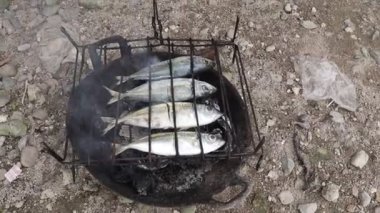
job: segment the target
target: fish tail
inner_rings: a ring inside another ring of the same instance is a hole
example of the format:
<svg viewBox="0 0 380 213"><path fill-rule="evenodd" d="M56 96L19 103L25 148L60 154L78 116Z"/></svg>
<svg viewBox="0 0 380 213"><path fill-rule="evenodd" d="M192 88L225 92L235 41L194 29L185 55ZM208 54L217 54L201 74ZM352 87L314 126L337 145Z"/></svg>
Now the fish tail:
<svg viewBox="0 0 380 213"><path fill-rule="evenodd" d="M114 118L110 117L101 117L101 120L108 125L106 127L103 131L103 135L104 135L113 128L115 127L115 124L116 120Z"/></svg>
<svg viewBox="0 0 380 213"><path fill-rule="evenodd" d="M130 148L129 144L127 145L115 144L115 156L119 155L120 154ZM111 143L111 147L113 146Z"/></svg>
<svg viewBox="0 0 380 213"><path fill-rule="evenodd" d="M133 78L130 76L116 76L117 81L116 85L120 85L120 84L124 83L129 80Z"/></svg>
<svg viewBox="0 0 380 213"><path fill-rule="evenodd" d="M121 94L119 92L112 90L107 87L103 86L111 96L111 98L108 102L107 104L109 105L118 101L119 99L119 94L120 94L120 98L125 98L123 97L124 95L125 94ZM126 91L125 95L127 93Z"/></svg>

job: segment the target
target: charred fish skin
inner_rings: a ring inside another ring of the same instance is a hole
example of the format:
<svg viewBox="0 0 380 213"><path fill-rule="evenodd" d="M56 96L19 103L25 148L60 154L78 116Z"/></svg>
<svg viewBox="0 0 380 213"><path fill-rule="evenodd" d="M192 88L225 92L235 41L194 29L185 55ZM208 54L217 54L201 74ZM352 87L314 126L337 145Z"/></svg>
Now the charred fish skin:
<svg viewBox="0 0 380 213"><path fill-rule="evenodd" d="M159 133L151 135L151 153L153 154L165 156L176 156L175 141L175 132L166 132L164 133ZM198 137L198 133L189 131L177 131L178 145L178 154L182 156L198 155L201 154L201 150L200 141ZM201 137L202 145L204 154L212 152L222 147L225 143L225 142L220 134L200 133ZM141 138L136 141L126 145L122 145L118 144L115 148L116 148L115 154L118 155L125 151L129 149L133 149L144 152L149 152L149 137L148 136Z"/></svg>
<svg viewBox="0 0 380 213"><path fill-rule="evenodd" d="M142 69L131 75L127 76L123 76L123 80L121 76L116 77L117 81L117 85L125 82L131 79L138 80L149 80L149 72L151 72L151 80L159 80L164 79L171 78L170 71L170 60L166 60L149 66ZM171 60L173 78L182 77L191 74L191 56L181 56ZM213 67L215 67L215 63L211 60L204 58L200 56L193 56L193 72L198 73Z"/></svg>
<svg viewBox="0 0 380 213"><path fill-rule="evenodd" d="M126 98L130 100L148 102L149 100L149 82L141 85L124 93L119 94L118 92L112 90L105 86L103 86L111 96L111 98L107 104L112 104L118 101L120 94L120 99ZM163 79L165 80L151 81L151 102L166 102L172 100L171 85L171 79ZM184 78L177 78L173 79L173 83L174 99L177 101L183 101L188 100L193 98L192 83L192 79ZM213 86L207 82L196 80L194 78L195 96L196 98L208 96L216 92L218 90Z"/></svg>
<svg viewBox="0 0 380 213"><path fill-rule="evenodd" d="M174 128L173 105L172 103L164 103L162 104L156 104L151 107L151 129L167 129ZM176 128L184 129L188 128L197 127L197 122L193 103L183 102L175 102L176 118ZM127 113L122 114L118 119L118 123L121 123L139 127L148 128L149 126L149 107L146 107L139 110L133 112ZM212 123L221 117L222 113L217 110L213 107L203 104L196 104L199 126L203 126ZM108 117L101 117L102 121L107 124L106 128L103 130L103 134L106 134L107 132L115 127L116 119Z"/></svg>

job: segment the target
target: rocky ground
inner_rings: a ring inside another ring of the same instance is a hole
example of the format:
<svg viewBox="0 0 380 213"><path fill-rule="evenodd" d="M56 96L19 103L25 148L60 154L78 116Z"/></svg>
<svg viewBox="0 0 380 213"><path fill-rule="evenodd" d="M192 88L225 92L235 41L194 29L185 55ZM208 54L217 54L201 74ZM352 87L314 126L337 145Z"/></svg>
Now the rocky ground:
<svg viewBox="0 0 380 213"><path fill-rule="evenodd" d="M376 0L357 0L334 1L319 0L289 1L269 0L235 1L229 0L179 1L157 0L166 36L181 37L223 38L230 37L236 15L241 17L241 25L236 42L241 46L247 73L258 116L260 130L267 140L264 149L266 154L258 171L254 169L257 158L253 157L244 168L244 172L249 174L254 185L252 192L243 203L227 212L300 212L304 213L321 212L380 212L380 12L380 2ZM65 26L77 41L87 43L115 34L131 38L151 36L151 19L152 6L150 1L60 0L0 0L0 112L0 212L214 212L219 211L206 206L170 209L146 206L118 196L94 180L83 168L79 170L77 181L73 184L69 167L60 164L50 156L41 152L43 141L63 152L65 110L72 76L73 47L59 31L60 26ZM346 110L330 100L309 101L304 98L301 74L294 69L294 57L307 54L325 58L336 63L339 68L354 84L357 92L358 107L354 112ZM11 183L6 181L3 174L13 166L21 164L22 173ZM304 128L296 128L298 137L293 140L295 121ZM311 175L305 177L305 170Z"/></svg>

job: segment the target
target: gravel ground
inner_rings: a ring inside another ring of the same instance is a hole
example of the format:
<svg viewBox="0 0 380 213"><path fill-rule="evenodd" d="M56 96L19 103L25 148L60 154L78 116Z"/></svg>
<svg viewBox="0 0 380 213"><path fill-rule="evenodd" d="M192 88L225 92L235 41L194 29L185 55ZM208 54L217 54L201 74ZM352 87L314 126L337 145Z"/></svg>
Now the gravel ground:
<svg viewBox="0 0 380 213"><path fill-rule="evenodd" d="M380 212L380 27L380 2L376 0L354 1L297 0L291 1L268 0L236 1L228 0L178 1L158 0L160 15L163 22L165 36L180 37L224 38L230 36L237 14L241 19L237 42L242 49L244 62L258 116L260 130L267 142L264 146L265 156L259 171L254 170L256 158L249 159L244 171L254 184L252 192L240 205L225 212ZM0 0L0 31L0 148L0 212L195 212L195 207L170 209L143 205L118 196L100 184L82 167L78 172L77 181L73 184L69 167L60 164L47 154L41 153L43 141L63 152L65 109L69 92L73 58L72 47L59 31L59 26L65 26L80 43L87 43L116 34L129 38L145 37L151 34L152 1L58 0ZM356 87L358 107L354 112L343 109L329 100L309 101L304 98L300 73L295 70L293 64L294 57L307 54L318 57L325 57L336 64ZM22 172L11 184L4 180L3 174L20 161ZM307 129L297 128L296 149L293 138L294 123L301 114L304 119L303 126ZM196 208L196 212L216 212L220 210L203 205ZM309 179L305 179L305 171L312 171Z"/></svg>

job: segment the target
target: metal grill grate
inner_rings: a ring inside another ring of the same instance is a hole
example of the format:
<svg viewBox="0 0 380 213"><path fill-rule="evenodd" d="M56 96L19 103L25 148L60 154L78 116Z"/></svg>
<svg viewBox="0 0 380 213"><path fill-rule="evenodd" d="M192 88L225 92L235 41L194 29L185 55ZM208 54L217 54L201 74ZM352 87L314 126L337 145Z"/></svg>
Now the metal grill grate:
<svg viewBox="0 0 380 213"><path fill-rule="evenodd" d="M234 43L237 34L239 23L239 19L237 16L234 35L231 40L223 40L191 39L163 38L162 31L162 25L158 15L158 8L155 0L153 0L153 8L154 14L152 18L152 25L154 36L140 39L133 39L127 40L120 36L113 36L88 45L80 45L74 41L63 27L62 31L76 48L76 58L74 71L72 92L74 93L77 85L82 78L85 62L86 51L89 51L89 55L92 61L94 69L98 69L106 65L109 59L108 52L112 50L116 50L120 51L122 57L132 57L132 51L137 50L148 50L153 52L158 48L166 48L170 56L169 62L171 81L170 91L172 96L171 101L173 108L174 131L176 156L159 156L151 154L151 117L152 113L151 90L151 74L152 70L150 70L148 84L149 82L149 125L148 129L149 143L149 152L146 156L138 157L115 157L115 143L113 143L113 148L112 165L122 165L136 163L140 163L144 161L151 162L154 160L182 158L180 159L199 159L203 160L214 159L221 159L240 158L246 156L255 155L261 149L259 163L263 157L262 146L265 140L260 134L257 123L257 120L241 55L238 45ZM233 48L233 54L232 62L236 67L236 73L238 77L241 96L249 114L250 132L249 132L251 148L243 152L237 151L232 149L232 145L236 140L236 133L233 122L224 126L229 127L228 131L225 149L206 154L203 147L196 104L196 99L194 81L196 77L194 73L194 63L193 58L196 48L212 48L215 54L216 70L219 79L222 104L221 111L224 117L231 118L231 110L226 101L228 99L225 86L225 79L223 76L221 60L219 53L221 48ZM201 150L201 154L196 156L180 156L178 152L178 143L176 114L173 81L172 59L176 49L181 49L182 51L189 52L190 60L193 98L192 101L195 113L197 126L195 128L198 135ZM65 161L67 156L69 139L66 138L63 157L59 156L55 151L45 144L47 153L49 153L59 161L63 163L72 165L73 176L75 173L75 169L74 165L90 165L98 162L89 158L85 161L77 160L73 151L71 162ZM116 122L115 127L118 126L120 110L120 105L118 100L115 114ZM119 101L123 86L119 86ZM119 43L118 47L108 45L111 43ZM114 128L114 139L117 135L116 128ZM123 82L123 75L120 80ZM77 74L79 69L79 79ZM78 58L81 53L81 59Z"/></svg>

